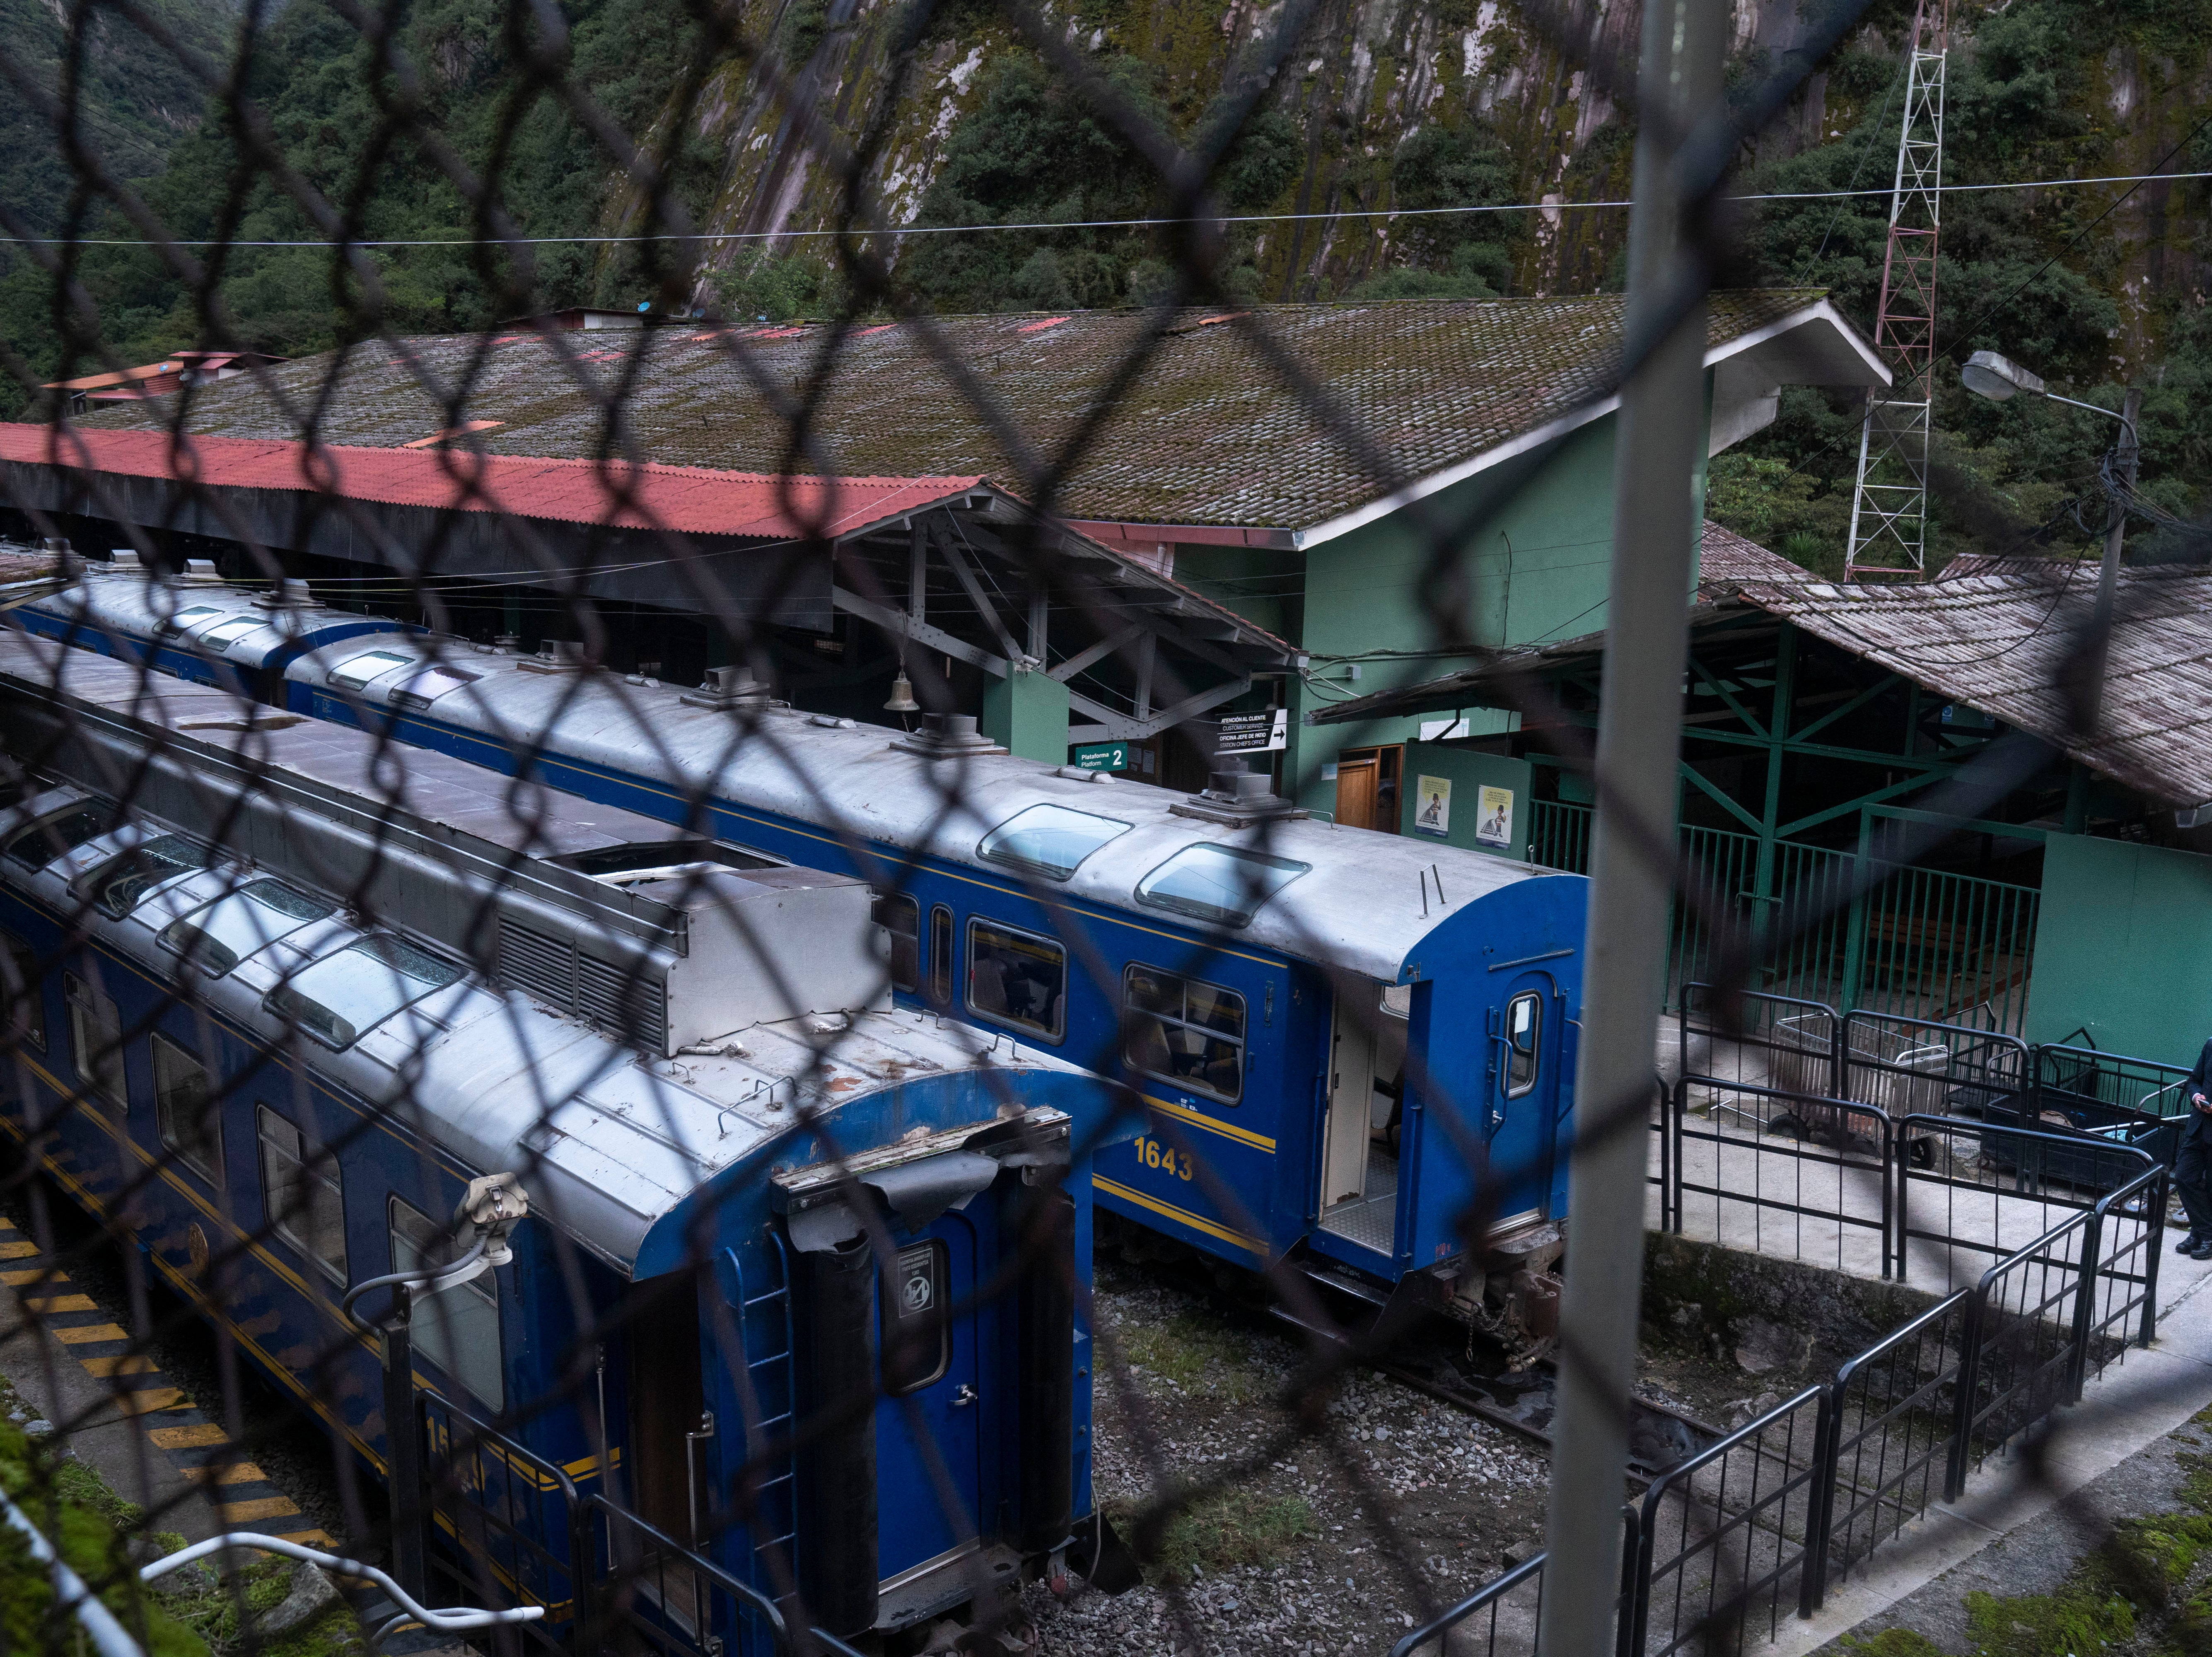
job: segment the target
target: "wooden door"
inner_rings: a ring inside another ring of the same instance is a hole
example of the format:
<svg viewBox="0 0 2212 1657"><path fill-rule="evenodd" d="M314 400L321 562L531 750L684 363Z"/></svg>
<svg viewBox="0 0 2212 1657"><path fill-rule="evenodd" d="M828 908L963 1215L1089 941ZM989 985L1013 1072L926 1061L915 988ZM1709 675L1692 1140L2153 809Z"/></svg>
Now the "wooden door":
<svg viewBox="0 0 2212 1657"><path fill-rule="evenodd" d="M1358 759L1340 759L1337 770L1335 820L1340 825L1366 828L1375 828L1380 777L1379 759L1371 754Z"/></svg>

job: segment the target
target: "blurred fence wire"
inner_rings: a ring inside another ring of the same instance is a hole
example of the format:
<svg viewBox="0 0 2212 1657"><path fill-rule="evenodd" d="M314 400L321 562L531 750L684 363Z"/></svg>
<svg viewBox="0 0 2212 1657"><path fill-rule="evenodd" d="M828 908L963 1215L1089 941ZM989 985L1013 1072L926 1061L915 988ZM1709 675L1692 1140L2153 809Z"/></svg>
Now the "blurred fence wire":
<svg viewBox="0 0 2212 1657"><path fill-rule="evenodd" d="M1071 481L1137 401L1167 343L1201 326L1224 330L1296 428L1282 464L1317 453L1377 499L1407 491L1423 652L1440 661L1485 653L1464 561L1470 524L1290 337L1291 307L1256 307L1224 279L1233 249L1218 192L1271 88L1330 24L1295 0L1243 36L1217 97L1186 134L1105 73L1057 15L1004 0L999 15L1133 158L1159 226L1158 303L1123 318L1081 399L1042 424L990 375L967 319L933 315L903 277L881 190L890 108L916 71L932 8L902 22L867 121L832 124L820 64L787 60L756 10L693 0L697 53L664 107L638 131L597 105L573 76L556 9L495 7L515 82L511 125L489 143L443 125L401 9L335 1L356 43L352 170L314 182L296 134L256 101L271 9L249 6L209 57L131 0L70 0L58 64L0 46L0 73L36 115L70 184L58 228L0 201L12 258L40 276L64 375L128 375L81 270L125 228L197 352L237 355L172 393L72 408L20 355L3 361L44 427L9 454L64 492L6 501L27 545L9 591L25 606L78 604L68 639L21 629L0 640L9 838L0 859L10 1063L3 1126L19 1151L0 1360L37 1365L52 1435L0 1444L0 1474L138 1639L150 1642L167 1602L135 1590L143 1539L168 1530L274 1530L255 1457L282 1436L240 1377L249 1365L331 1428L330 1476L356 1547L376 1546L403 1586L440 1605L539 1603L514 1645L574 1651L846 1649L960 1605L1012 1640L1024 1614L994 1574L1110 1576L1106 1527L1089 1497L1092 1381L1146 1494L1122 1515L1140 1555L1181 1516L1316 1449L1375 1537L1389 1594L1426 1624L1456 1591L1322 1406L1348 1374L1388 1355L1404 1327L1352 1316L1280 1236L1283 1203L1248 1152L1261 1136L1192 1105L1274 1088L1267 1150L1302 1168L1323 1146L1322 1051L1405 1053L1396 1112L1364 1159L1419 1102L1431 1162L1459 1176L1443 1223L1458 1259L1481 1263L1518 1220L1506 1193L1541 1186L1551 1201L1556 1136L1501 1149L1480 1066L1439 1067L1411 1040L1359 942L1364 919L1303 901L1295 881L1322 857L1381 868L1363 832L1288 810L1316 778L1238 774L1227 757L1176 819L1050 765L1016 775L970 718L978 699L1077 658L1079 693L1161 739L1180 709L1219 713L1273 640L1126 552L1069 528ZM1958 1233L1912 1207L1912 1181L1993 1189L1947 1151L1917 1170L1899 1149L1962 1133L1832 1059L1836 1011L1820 1039L1768 1041L1770 967L2047 764L2050 750L2008 735L1921 798L1923 813L1847 876L1802 887L1756 921L1674 826L1626 804L1553 689L1513 681L1504 708L1590 776L1601 832L1664 878L1700 940L1699 1036L1789 1053L1695 1077L1662 1107L1680 1230L1686 1203L1741 1242L1735 1209L1844 1258L1863 1234L1883 1274L1949 1279ZM1088 1170L1110 1154L1184 1181L1301 1343L1299 1366L1250 1453L1201 1474L1175 1465L1154 1396L1091 1318ZM1791 1401L1668 1487L1694 1498L1639 1521L1670 1599L1622 1598L1653 1649L1752 1649L1799 1593L1808 1503L1833 1496L1842 1399L1866 1373ZM736 61L784 111L793 144L839 184L827 313L789 331L722 315L681 183L720 64ZM1577 408L1614 398L1730 263L1724 191L1744 152L1866 8L1826 9L1804 45L1678 133L1625 64L1592 58L1581 14L1528 0L1531 27L1615 97L1671 155L1686 256L1589 382ZM505 185L523 111L549 99L621 185L649 326L619 337L562 323L551 276ZM100 31L124 31L181 76L227 139L217 198L191 203L194 234L116 173L76 79ZM455 257L501 326L427 341L407 330L373 239L391 157L405 153L466 205ZM930 373L927 398L884 391L871 417L942 425L955 409L1005 473L931 479L857 476L823 415L871 372L864 343L894 325ZM315 258L337 344L279 364L234 317L236 242L277 209L320 240ZM1945 1442L1978 1462L2017 1424L2007 1411L2076 1392L2154 1283L2154 1234L2084 1295L2092 1340L2024 1338L2011 1390ZM168 1508L155 1502L103 1551L70 1528L72 1436L120 1417L191 1454ZM678 338L774 427L745 439L746 528L697 518L678 429L712 426L656 384ZM2079 1203L2000 1291L2055 1308L2109 1209ZM1652 1135L1647 1055L1634 1086L1581 1102L1584 1143ZM562 403L560 464L502 444L524 350L530 395ZM211 1320L215 1392L159 1386L158 1355L178 1329ZM1145 912L1069 882L1085 859L1143 819L1124 882ZM1956 1374L1858 1408L1925 1427L1959 1397ZM974 846L1001 899L970 913L933 847ZM1828 1148L1794 1157L1785 1194L1758 1133L1786 1113ZM1269 959L1291 963L1303 1012L1237 964L1263 909ZM127 1329L94 1312L76 1279L118 1261ZM1501 1609L1540 1573L1521 1564L1473 1608L1498 1640ZM422 429L404 446L363 435L382 399ZM106 528L111 567L89 573L59 547ZM226 1639L267 1644L234 1578ZM1213 849L1181 887L1161 878L1170 846ZM1166 1586L1187 1644L1202 1643L1206 1614ZM897 669L888 717L851 703ZM1898 1508L1878 1480L1852 1523ZM1686 1128L1685 1090L1703 1088L1707 1126ZM1158 923L1137 962L1125 913ZM272 450L240 474L226 439Z"/></svg>

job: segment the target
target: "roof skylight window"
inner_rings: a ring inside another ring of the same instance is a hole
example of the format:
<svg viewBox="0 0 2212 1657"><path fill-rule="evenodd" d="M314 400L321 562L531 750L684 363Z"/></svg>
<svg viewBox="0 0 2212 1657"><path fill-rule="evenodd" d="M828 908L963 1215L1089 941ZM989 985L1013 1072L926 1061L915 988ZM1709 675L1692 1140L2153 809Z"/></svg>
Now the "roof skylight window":
<svg viewBox="0 0 2212 1657"><path fill-rule="evenodd" d="M363 939L305 967L270 992L264 1004L270 1011L294 1022L320 1042L337 1049L349 1047L363 1034L419 999L460 980L462 968L392 937L377 936Z"/></svg>
<svg viewBox="0 0 2212 1657"><path fill-rule="evenodd" d="M222 976L246 958L311 922L326 918L335 911L332 905L300 893L275 878L257 879L192 913L173 922L161 933L160 942L194 962L210 976Z"/></svg>
<svg viewBox="0 0 2212 1657"><path fill-rule="evenodd" d="M208 851L181 835L169 835L155 838L129 850L101 866L87 888L95 906L110 917L118 919L131 911L155 888L182 874L209 865Z"/></svg>
<svg viewBox="0 0 2212 1657"><path fill-rule="evenodd" d="M1029 806L990 831L978 846L977 855L984 859L1057 880L1067 879L1090 854L1130 829L1130 824L1056 804L1041 804Z"/></svg>
<svg viewBox="0 0 2212 1657"><path fill-rule="evenodd" d="M419 659L406 654L380 650L363 652L349 658L331 669L328 676L328 683L356 691L363 689L370 682L399 668L410 665Z"/></svg>
<svg viewBox="0 0 2212 1657"><path fill-rule="evenodd" d="M1138 882L1134 895L1138 902L1221 926L1246 926L1269 898L1312 868L1307 862L1203 841L1179 851Z"/></svg>

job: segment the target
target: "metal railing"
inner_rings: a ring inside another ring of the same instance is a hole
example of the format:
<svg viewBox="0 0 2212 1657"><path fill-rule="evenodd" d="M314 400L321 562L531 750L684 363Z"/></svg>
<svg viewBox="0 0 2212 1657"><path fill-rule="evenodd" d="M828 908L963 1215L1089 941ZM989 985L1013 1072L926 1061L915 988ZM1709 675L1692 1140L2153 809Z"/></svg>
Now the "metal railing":
<svg viewBox="0 0 2212 1657"><path fill-rule="evenodd" d="M1896 1130L1885 1112L1871 1107L1741 1083L1685 1076L1674 1090L1672 1130L1662 1144L1662 1174L1671 1182L1660 1204L1675 1232L1685 1230L1692 1202L1711 1223L1698 1232L1713 1241L1844 1270L1853 1270L1853 1244L1870 1245L1878 1276L1892 1275L1894 1233L1892 1205ZM1705 1114L1695 1119L1689 1109L1694 1098Z"/></svg>
<svg viewBox="0 0 2212 1657"><path fill-rule="evenodd" d="M1883 1107L1897 1118L1908 1114L1978 1114L1996 1103L2027 1097L2033 1072L2028 1047L2019 1039L1997 1032L1914 1017L1856 1011L1844 1017L1836 1059L1838 1089L1846 1096Z"/></svg>
<svg viewBox="0 0 2212 1657"><path fill-rule="evenodd" d="M1623 1649L1665 1657L1686 1648L1708 1654L1741 1649L1762 1622L1769 1639L1802 1600L1806 1564L1820 1533L1815 1514L1826 1458L1826 1387L1815 1385L1653 1481L1642 1503L1633 1621Z"/></svg>
<svg viewBox="0 0 2212 1657"><path fill-rule="evenodd" d="M542 1621L484 1631L497 1652L551 1651L569 1657L597 1657L604 1651L659 1654L659 1657L731 1657L731 1654L822 1652L858 1657L850 1646L817 1628L795 1636L776 1602L710 1558L685 1546L600 1491L583 1491L566 1472L435 1393L417 1393L417 1425L423 1436L427 1519L436 1534L425 1552L429 1575L477 1605L541 1605L547 1613Z"/></svg>
<svg viewBox="0 0 2212 1657"><path fill-rule="evenodd" d="M1425 1648L1433 1648L1437 1656L1470 1657L1531 1657L1537 1648L1547 1554L1540 1551L1442 1613L1402 1636L1390 1647L1389 1657L1411 1657ZM1640 1508L1632 1502L1624 1508L1620 1591L1615 1603L1620 1638L1617 1657L1626 1657L1640 1576Z"/></svg>

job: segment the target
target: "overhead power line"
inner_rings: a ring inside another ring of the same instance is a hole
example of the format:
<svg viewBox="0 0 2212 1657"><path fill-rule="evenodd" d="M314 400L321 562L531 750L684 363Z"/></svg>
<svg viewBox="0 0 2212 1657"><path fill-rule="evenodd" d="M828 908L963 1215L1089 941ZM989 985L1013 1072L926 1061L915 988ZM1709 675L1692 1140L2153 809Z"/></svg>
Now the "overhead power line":
<svg viewBox="0 0 2212 1657"><path fill-rule="evenodd" d="M804 229L526 237L447 237L358 240L343 245L366 249L493 246L623 245L687 241L731 242L818 240L847 235L902 237L942 234L1165 228L1193 224L1224 225L1328 221L1352 218L1386 219L1627 209L1630 200L1547 201L1455 207L1346 209L1319 212L1152 217L951 225L909 225L872 230ZM328 240L181 239L163 244L137 239L27 237L0 234L0 240L47 246L155 246L288 249L325 248L338 245ZM1941 186L1945 194L2075 187L2212 178L2212 170L2075 178L2060 178ZM1733 203L1887 197L1892 192L1887 186L1830 191L1742 193L1725 197Z"/></svg>

